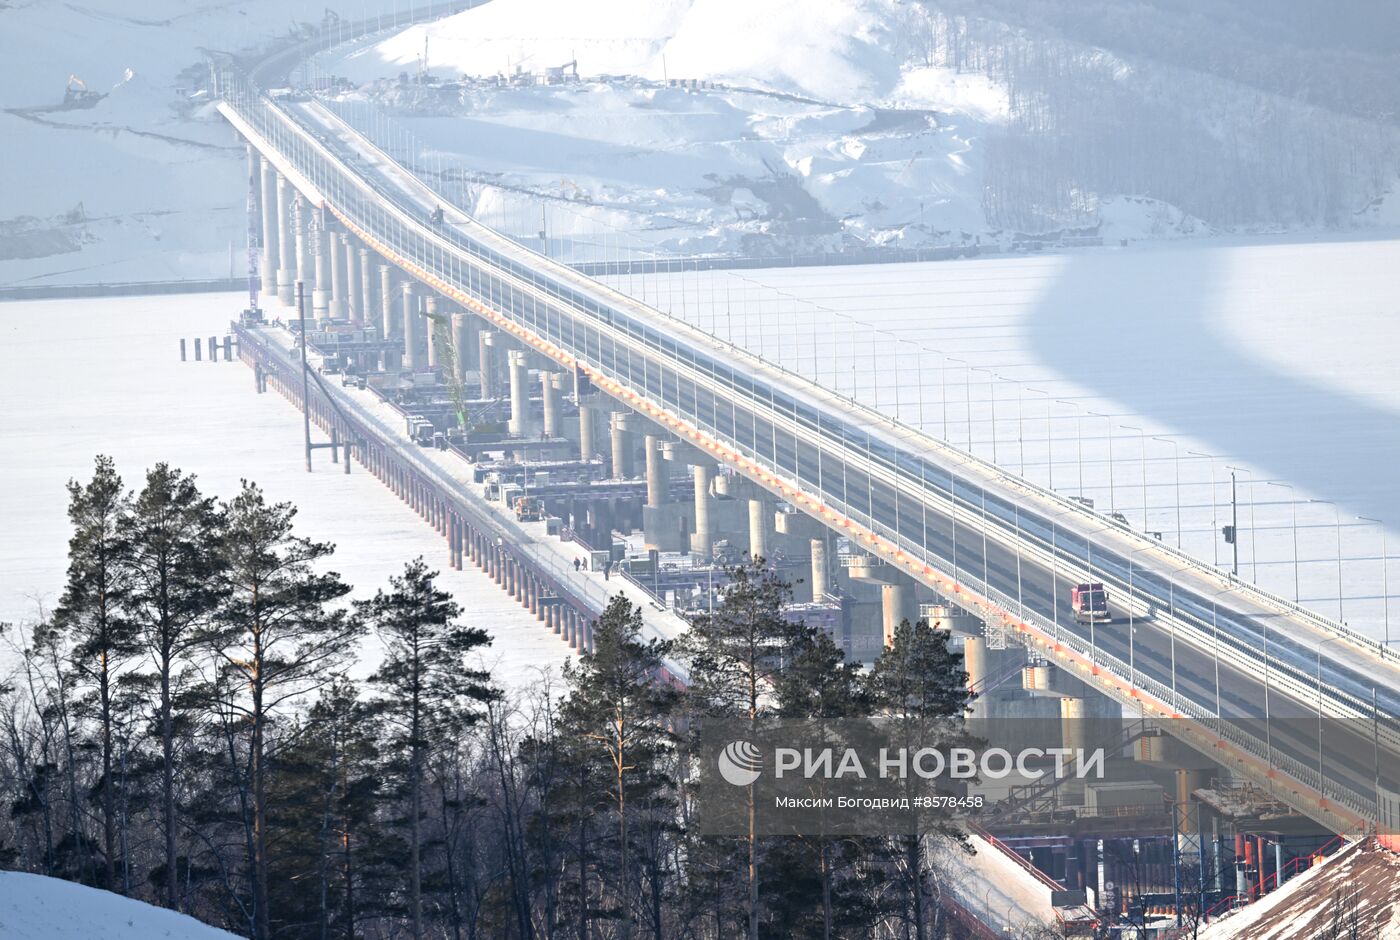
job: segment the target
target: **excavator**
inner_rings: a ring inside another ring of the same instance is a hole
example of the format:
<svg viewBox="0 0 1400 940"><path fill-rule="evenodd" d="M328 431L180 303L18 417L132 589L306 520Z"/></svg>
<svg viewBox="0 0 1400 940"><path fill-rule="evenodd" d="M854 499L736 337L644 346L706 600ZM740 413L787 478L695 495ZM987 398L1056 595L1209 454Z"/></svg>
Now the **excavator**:
<svg viewBox="0 0 1400 940"><path fill-rule="evenodd" d="M63 106L67 108L90 108L96 105L105 95L89 90L85 82L74 74L70 74L66 85Z"/></svg>

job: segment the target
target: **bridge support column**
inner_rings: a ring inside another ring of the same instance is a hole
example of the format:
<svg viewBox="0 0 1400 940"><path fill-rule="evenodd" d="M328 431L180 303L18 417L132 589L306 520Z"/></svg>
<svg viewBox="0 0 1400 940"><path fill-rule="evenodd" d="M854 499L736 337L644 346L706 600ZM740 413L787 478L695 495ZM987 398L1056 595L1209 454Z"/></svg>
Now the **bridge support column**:
<svg viewBox="0 0 1400 940"><path fill-rule="evenodd" d="M811 567L810 578L813 602L820 602L829 591L826 551L826 543L824 538L810 539L810 549Z"/></svg>
<svg viewBox="0 0 1400 940"><path fill-rule="evenodd" d="M528 375L526 354L519 350L512 350L508 354L510 397L510 417L508 423L509 434L521 438L531 438L531 425L529 409Z"/></svg>
<svg viewBox="0 0 1400 940"><path fill-rule="evenodd" d="M711 528L711 501L710 490L714 468L702 455L699 462L692 465L694 488L695 514L695 530L692 536L692 550L703 560L710 560L713 549L713 534Z"/></svg>
<svg viewBox="0 0 1400 940"><path fill-rule="evenodd" d="M475 318L463 312L454 312L451 317L454 358L453 377L458 384L464 384L470 365L470 355L475 351L476 339L470 328L470 321Z"/></svg>
<svg viewBox="0 0 1400 940"><path fill-rule="evenodd" d="M964 669L968 676L968 690L980 691L987 678L987 651L986 640L984 636L966 636L964 640L963 650L964 664Z"/></svg>
<svg viewBox="0 0 1400 940"><path fill-rule="evenodd" d="M481 329L478 334L478 364L482 398L491 399L498 397L497 389L498 379L495 358L496 344L501 341L497 333L488 329Z"/></svg>
<svg viewBox="0 0 1400 940"><path fill-rule="evenodd" d="M748 502L749 538L749 553L752 560L764 559L768 557L767 535L772 513L765 498L750 498Z"/></svg>
<svg viewBox="0 0 1400 940"><path fill-rule="evenodd" d="M329 317L342 321L346 315L344 253L341 245L342 233L329 228L324 234L325 248L328 255L330 273L328 287Z"/></svg>
<svg viewBox="0 0 1400 940"><path fill-rule="evenodd" d="M441 348L441 337L438 320L439 310L439 301L437 295L429 293L424 299L425 311L424 321L427 343L427 368L436 369L443 363L444 357Z"/></svg>
<svg viewBox="0 0 1400 940"><path fill-rule="evenodd" d="M905 583L898 582L881 584L881 595L884 645L888 647L892 645L895 633L901 622L908 618L907 601L911 589Z"/></svg>
<svg viewBox="0 0 1400 940"><path fill-rule="evenodd" d="M561 376L557 373L545 371L540 373L541 380L543 415L543 439L554 439L560 437L558 400L561 383Z"/></svg>
<svg viewBox="0 0 1400 940"><path fill-rule="evenodd" d="M629 413L624 411L614 411L611 416L611 442L612 478L620 480L632 479L634 471L632 464L631 439L628 431Z"/></svg>
<svg viewBox="0 0 1400 940"><path fill-rule="evenodd" d="M668 472L662 458L660 436L648 434L644 436L647 493L647 507L660 508L669 502Z"/></svg>
<svg viewBox="0 0 1400 940"><path fill-rule="evenodd" d="M402 333L404 344L404 368L409 371L419 371L422 359L420 352L421 340L420 335L422 318L416 307L416 299L413 281L406 281L402 288Z"/></svg>
<svg viewBox="0 0 1400 940"><path fill-rule="evenodd" d="M330 316L331 278L330 253L330 233L327 229L325 210L317 209L315 219L318 226L311 239L314 269L314 283L311 296L313 312L318 321Z"/></svg>
<svg viewBox="0 0 1400 940"><path fill-rule="evenodd" d="M280 303L284 306L292 306L294 302L294 287L295 275L293 253L293 239L294 223L292 205L293 189L288 181L279 173L276 178L278 247L277 294Z"/></svg>
<svg viewBox="0 0 1400 940"><path fill-rule="evenodd" d="M268 298L278 296L278 283L277 270L279 254L278 248L277 193L276 171L270 161L264 157L260 160L261 175L260 183L262 236L262 248L260 262L261 293Z"/></svg>
<svg viewBox="0 0 1400 940"><path fill-rule="evenodd" d="M1076 754L1086 746L1084 711L1085 702L1083 698L1075 697L1065 697L1060 699L1062 746L1070 750L1071 754L1067 766L1078 767Z"/></svg>
<svg viewBox="0 0 1400 940"><path fill-rule="evenodd" d="M373 251L366 247L361 247L358 252L357 267L359 274L357 289L361 299L360 303L363 317L367 325L377 329L381 339L386 335L383 312L377 309L376 294L374 290Z"/></svg>
<svg viewBox="0 0 1400 940"><path fill-rule="evenodd" d="M364 311L361 303L359 265L359 251L356 238L351 233L344 233L344 264L346 287L345 294L347 315L351 322L357 326L364 326Z"/></svg>
<svg viewBox="0 0 1400 940"><path fill-rule="evenodd" d="M580 453L580 459L589 461L595 453L594 434L594 407L580 402L578 408Z"/></svg>
<svg viewBox="0 0 1400 940"><path fill-rule="evenodd" d="M312 266L308 243L309 232L308 227L311 209L307 200L298 192L294 194L293 214L295 279L306 285L312 282ZM313 288L312 311L314 315L314 290Z"/></svg>

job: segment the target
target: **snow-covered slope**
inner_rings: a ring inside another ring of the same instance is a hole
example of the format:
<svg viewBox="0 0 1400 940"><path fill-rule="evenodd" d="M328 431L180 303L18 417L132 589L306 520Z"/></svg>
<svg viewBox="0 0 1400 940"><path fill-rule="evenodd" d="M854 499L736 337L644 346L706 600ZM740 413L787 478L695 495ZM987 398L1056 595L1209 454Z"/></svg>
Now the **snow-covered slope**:
<svg viewBox="0 0 1400 940"><path fill-rule="evenodd" d="M984 231L977 140L1006 117L1007 92L983 75L935 67L915 40L929 25L917 7L894 0L821 0L749 4L728 0L494 0L480 7L373 43L323 56L318 67L349 78L405 116L426 148L501 191L534 193L554 202L629 210L635 217L605 223L619 228L681 228L665 247L675 250L782 251L839 247L851 243L963 243ZM519 72L539 74L575 62L583 83L544 85L492 81ZM429 71L448 85L398 84L399 74L420 72L426 47ZM490 221L494 194L487 188L471 207Z"/></svg>
<svg viewBox="0 0 1400 940"><path fill-rule="evenodd" d="M203 48L236 50L263 45L322 15L325 4L319 0L249 0L237 4L152 0L134 4L113 0L67 3L14 0L0 4L0 140L4 141L5 182L0 189L0 284L90 282L228 276L232 249L236 271L243 267L245 189L241 147L195 92L203 73ZM100 98L87 107L63 107L70 74Z"/></svg>
<svg viewBox="0 0 1400 940"><path fill-rule="evenodd" d="M0 872L0 937L4 940L234 940L235 935L203 924L191 917L108 892L57 879L17 872Z"/></svg>

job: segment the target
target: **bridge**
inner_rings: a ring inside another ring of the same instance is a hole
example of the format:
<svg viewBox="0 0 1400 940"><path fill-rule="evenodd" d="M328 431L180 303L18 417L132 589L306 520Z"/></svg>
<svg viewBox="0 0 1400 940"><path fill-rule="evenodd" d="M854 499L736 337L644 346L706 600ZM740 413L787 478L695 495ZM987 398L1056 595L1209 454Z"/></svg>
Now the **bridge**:
<svg viewBox="0 0 1400 940"><path fill-rule="evenodd" d="M373 307L367 258L387 274L462 310L540 360L573 377L576 394L605 395L612 409L640 416L656 440L669 439L694 473L697 529L716 467L725 467L808 520L851 539L881 572L888 612L911 612L919 598L972 613L985 624L987 638L1009 638L1133 711L1156 719L1173 735L1337 833L1393 832L1400 818L1400 667L1394 653L1343 626L1229 575L959 449L689 326L491 230L456 207L380 145L307 95L265 93L231 61L220 61L213 75L222 113L249 146L254 171L261 165L264 244L278 243L277 272L265 264L263 281L287 298L288 270L304 268L323 295L322 254L303 261L306 226L287 205L295 199L326 217L360 252L363 309ZM1084 581L1105 582L1126 622L1080 623L1070 607L1070 587ZM390 290L378 309L387 326Z"/></svg>

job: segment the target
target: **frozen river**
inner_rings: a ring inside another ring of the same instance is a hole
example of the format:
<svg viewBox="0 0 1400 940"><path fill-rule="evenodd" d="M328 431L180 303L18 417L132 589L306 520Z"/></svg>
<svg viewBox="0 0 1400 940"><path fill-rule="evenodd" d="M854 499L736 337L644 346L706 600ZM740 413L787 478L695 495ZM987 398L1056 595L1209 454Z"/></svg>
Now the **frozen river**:
<svg viewBox="0 0 1400 940"><path fill-rule="evenodd" d="M0 346L8 359L0 380L0 621L23 622L55 603L63 585L67 535L65 481L90 477L94 454L111 454L129 487L140 487L146 468L161 460L197 475L205 493L233 496L242 477L256 481L271 498L295 503L300 534L337 545L331 566L355 587L354 597L369 596L418 554L442 572L440 581L467 611L463 621L488 630L495 640L485 657L502 683L519 688L536 678L539 669L558 669L569 648L476 568L450 570L444 543L419 517L358 465L349 476L330 464L328 451L316 452L317 473L304 472L300 413L278 394L255 395L251 370L239 362L179 362L178 339L222 334L247 297L230 294L0 303ZM369 640L358 673L364 675L376 660Z"/></svg>
<svg viewBox="0 0 1400 940"><path fill-rule="evenodd" d="M1400 240L1228 243L1211 240L1038 255L913 264L677 273L612 278L617 286L726 338L1066 495L1081 496L1223 568L1234 562L1219 530L1230 521L1230 475L1236 475L1240 575L1382 639L1387 632L1383 587L1390 579L1381 544L1392 554L1400 539L1384 539L1379 521L1400 526L1400 270Z"/></svg>

